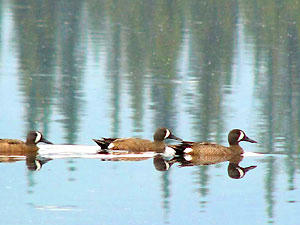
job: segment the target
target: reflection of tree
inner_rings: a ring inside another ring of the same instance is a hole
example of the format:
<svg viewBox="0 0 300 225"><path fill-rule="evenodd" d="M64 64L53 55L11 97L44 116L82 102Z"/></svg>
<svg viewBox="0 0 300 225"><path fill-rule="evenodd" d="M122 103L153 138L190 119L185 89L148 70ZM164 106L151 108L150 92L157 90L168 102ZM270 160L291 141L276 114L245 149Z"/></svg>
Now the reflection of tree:
<svg viewBox="0 0 300 225"><path fill-rule="evenodd" d="M237 3L234 1L217 1L213 2L193 1L191 5L191 21L189 25L191 34L191 47L190 60L191 74L190 79L197 82L196 92L188 93L189 96L194 96L195 100L188 110L192 114L194 119L193 125L198 140L210 140L210 133L216 133L216 141L220 142L219 138L223 132L222 107L223 92L222 87L225 83L229 84L231 79L231 67L233 56L234 35L236 31L237 9Z"/></svg>
<svg viewBox="0 0 300 225"><path fill-rule="evenodd" d="M110 51L109 49L108 65L110 73L109 73L111 81L111 85L112 97L111 101L112 105L111 107L112 109L112 114L113 124L112 122L113 130L113 135L114 137L118 137L120 120L119 119L120 115L121 87L120 67L121 51L121 42L120 38L121 34L121 29L120 25L114 25L112 28L113 32L112 33L112 41Z"/></svg>
<svg viewBox="0 0 300 225"><path fill-rule="evenodd" d="M53 73L54 69L55 43L55 28L56 23L55 4L51 1L40 1L36 2L15 0L15 5L20 7L14 7L14 19L16 27L19 51L20 73L20 84L25 97L25 101L27 105L26 110L26 120L28 123L28 130L39 128L38 124L43 124L42 130L45 135L47 135L48 129L48 125L50 114L50 108L54 93L54 78Z"/></svg>
<svg viewBox="0 0 300 225"><path fill-rule="evenodd" d="M96 60L98 61L100 57L100 53L102 53L103 52L101 48L101 47L105 46L107 28L106 25L106 17L107 12L104 3L107 1L97 0L90 0L86 2L88 13L87 17L88 21L88 29L93 38L91 38L90 43L92 46L92 50L94 54Z"/></svg>
<svg viewBox="0 0 300 225"><path fill-rule="evenodd" d="M205 198L206 198L209 192L208 182L209 180L208 170L208 166L199 166L199 170L195 173L197 173L197 185L199 186L198 191L200 195L200 205L203 209L203 211L206 206L206 202Z"/></svg>
<svg viewBox="0 0 300 225"><path fill-rule="evenodd" d="M64 7L59 7L59 19L60 23L59 30L59 42L61 58L59 58L59 63L61 66L61 74L59 82L59 103L60 109L64 117L63 122L64 127L66 130L66 139L67 143L75 143L79 124L79 115L81 108L81 96L82 98L81 90L83 66L86 54L81 46L82 30L80 30L81 13L82 1L77 0L75 1L65 1L61 3Z"/></svg>
<svg viewBox="0 0 300 225"><path fill-rule="evenodd" d="M266 192L265 196L267 204L267 214L270 221L271 222L272 222L274 218L274 214L273 209L274 211L274 206L275 200L274 202L274 197L275 181L274 176L275 170L274 172L275 164L275 159L272 157L271 156L268 160L266 165L267 165L266 173L265 186Z"/></svg>
<svg viewBox="0 0 300 225"><path fill-rule="evenodd" d="M165 223L169 223L170 204L170 199L171 195L170 190L170 180L169 175L170 171L167 171L161 174L162 186L161 190L162 192L162 200L163 200L162 204L163 204L162 206L164 210Z"/></svg>
<svg viewBox="0 0 300 225"><path fill-rule="evenodd" d="M2 0L0 0L0 43L3 43L2 38L2 25L3 11L4 11L3 8L4 8L3 5ZM1 58L2 49L2 45L0 45L0 56Z"/></svg>
<svg viewBox="0 0 300 225"><path fill-rule="evenodd" d="M130 106L133 110L133 114L132 118L135 131L139 132L143 130L143 117L144 111L145 85L146 74L145 67L147 54L146 48L147 38L144 25L147 24L146 18L144 18L144 14L147 9L143 4L138 4L137 7L132 8L133 12L129 14L127 22L128 30L126 37L129 43L126 43L127 55L126 59L128 67L127 77L129 84L129 93L132 99Z"/></svg>
<svg viewBox="0 0 300 225"><path fill-rule="evenodd" d="M176 4L177 2L172 2L160 1L157 3L159 7L154 10L151 16L153 18L152 25L149 29L151 33L148 41L150 44L148 50L149 62L149 68L151 72L150 85L151 83L151 97L154 114L154 118L153 118L155 127L164 126L171 128L173 131L176 126L176 105L174 102L176 98L176 85L173 81L177 78L176 69L176 65L180 47L182 40L182 26L181 11L180 4Z"/></svg>
<svg viewBox="0 0 300 225"><path fill-rule="evenodd" d="M269 154L277 150L276 146L280 145L288 155L286 161L288 176L289 189L293 189L293 179L296 173L295 154L299 148L299 101L300 91L299 38L299 26L300 22L299 9L299 4L295 4L296 1L282 2L268 1L241 1L242 11L246 21L253 21L245 23L246 33L256 41L254 46L256 54L255 56L256 74L256 89L261 91L256 96L261 100L262 104L261 110L262 120L260 129L262 139L261 143L265 143L263 150L266 149ZM273 217L274 200L273 199L273 186L275 182L274 160L270 160L268 164L268 172L266 175L266 201L268 204L267 212L269 217ZM269 7L264 7L267 3Z"/></svg>

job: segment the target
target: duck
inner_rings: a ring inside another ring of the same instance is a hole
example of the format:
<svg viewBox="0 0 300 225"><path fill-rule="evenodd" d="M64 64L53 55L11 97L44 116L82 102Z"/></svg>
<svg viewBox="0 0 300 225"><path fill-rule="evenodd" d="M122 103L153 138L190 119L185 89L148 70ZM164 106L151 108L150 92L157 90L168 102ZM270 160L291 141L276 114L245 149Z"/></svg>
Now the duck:
<svg viewBox="0 0 300 225"><path fill-rule="evenodd" d="M52 143L44 138L41 132L37 131L29 131L27 135L26 143L20 140L14 139L0 139L0 153L2 154L9 153L18 154L16 155L28 153L26 152L30 151L35 151L39 148L35 145L39 143L39 142L43 142L48 144L52 144Z"/></svg>
<svg viewBox="0 0 300 225"><path fill-rule="evenodd" d="M194 154L196 156L200 155L205 156L211 155L216 156L225 156L225 158L229 155L240 155L244 153L242 147L238 144L242 141L244 141L252 143L258 143L254 140L249 138L245 133L245 132L239 129L234 129L230 131L228 135L228 139L229 147L213 143L205 142L190 142L184 141L180 144L178 145L168 146L175 150L177 155L182 155L184 154L187 160L192 160Z"/></svg>
<svg viewBox="0 0 300 225"><path fill-rule="evenodd" d="M180 141L184 141L182 139L173 135L169 129L164 127L161 127L156 130L153 137L154 141L138 138L111 138L93 139L101 148L102 151L98 152L106 154L109 153L107 150L122 150L135 153L150 152L148 151L159 153L166 153L167 155L171 155L175 154L175 150L167 146L164 142L165 139L172 139Z"/></svg>

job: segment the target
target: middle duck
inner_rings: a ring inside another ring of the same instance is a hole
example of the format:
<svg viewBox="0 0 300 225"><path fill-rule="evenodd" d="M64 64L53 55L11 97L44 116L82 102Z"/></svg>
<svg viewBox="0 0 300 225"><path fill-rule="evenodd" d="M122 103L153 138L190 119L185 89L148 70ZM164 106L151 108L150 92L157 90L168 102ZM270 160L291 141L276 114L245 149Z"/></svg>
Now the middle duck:
<svg viewBox="0 0 300 225"><path fill-rule="evenodd" d="M98 152L101 153L107 153L104 149L115 150L124 150L136 153L139 152L146 152L151 151L159 153L175 154L175 150L171 148L166 146L164 142L165 139L173 139L181 141L184 141L172 134L170 130L166 128L159 128L155 131L154 136L154 140L153 142L149 140L137 138L104 138L97 140L98 139L93 139L101 148L101 149L105 151Z"/></svg>
<svg viewBox="0 0 300 225"><path fill-rule="evenodd" d="M185 142L185 141L178 145L175 145L169 146L175 149L177 155L181 155L185 154L192 155L190 156L195 155L200 156L198 155L225 156L230 156L239 154L243 154L244 152L242 148L239 144L239 142L244 141L250 142L253 143L257 143L257 142L251 139L246 136L245 132L239 129L234 129L229 132L228 137L229 147L227 147L220 145L212 143L204 142Z"/></svg>

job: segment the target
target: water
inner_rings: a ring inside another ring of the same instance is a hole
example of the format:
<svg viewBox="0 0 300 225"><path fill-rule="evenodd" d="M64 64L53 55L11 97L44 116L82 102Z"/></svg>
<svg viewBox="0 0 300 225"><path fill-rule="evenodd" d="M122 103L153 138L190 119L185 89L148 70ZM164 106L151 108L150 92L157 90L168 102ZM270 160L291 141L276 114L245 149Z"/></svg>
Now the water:
<svg viewBox="0 0 300 225"><path fill-rule="evenodd" d="M259 144L243 143L245 151L266 153L261 156L248 156L239 165L243 167L256 166L241 179L230 179L227 170L228 162L222 162L217 165L181 167L176 163L166 172L155 170L152 158L139 161L103 161L99 159L82 157L57 159L46 162L39 171L28 170L28 162L21 158L17 161L1 163L1 224L118 224L122 223L133 224L250 224L296 224L299 220L299 127L300 78L299 51L299 2L231 1L107 1L14 1L2 0L0 15L0 137L24 139L28 130L41 130L47 139L57 144L78 144L96 148L91 138L136 136L151 139L156 128L162 126L170 128L176 136L192 141L211 141L227 145L227 133L234 128L243 129L250 138L256 140Z"/></svg>

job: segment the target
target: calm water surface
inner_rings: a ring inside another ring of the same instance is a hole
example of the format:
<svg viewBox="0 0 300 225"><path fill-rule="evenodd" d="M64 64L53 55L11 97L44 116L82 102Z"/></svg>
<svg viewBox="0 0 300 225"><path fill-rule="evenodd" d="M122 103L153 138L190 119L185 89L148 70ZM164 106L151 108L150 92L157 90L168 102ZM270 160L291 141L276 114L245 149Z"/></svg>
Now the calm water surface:
<svg viewBox="0 0 300 225"><path fill-rule="evenodd" d="M244 157L240 167L258 166L240 179L232 179L227 172L228 162L207 166L181 167L176 163L166 172L156 170L152 158L141 161L102 161L98 159L75 158L57 159L46 162L39 171L32 171L25 160L1 163L0 195L2 208L0 212L1 224L17 225L26 224L188 224L274 224L295 225L300 219L299 143L300 127L300 31L299 2L247 1L144 1L41 1L1 0L0 5L0 137L24 139L28 130L34 129L42 131L46 138L57 144L75 144L94 145L91 138L136 136L151 139L156 128L162 126L169 127L177 137L193 141L211 141L227 145L227 133L234 128L243 129L249 137L257 140L258 144L242 143L245 151L266 153L258 157Z"/></svg>

